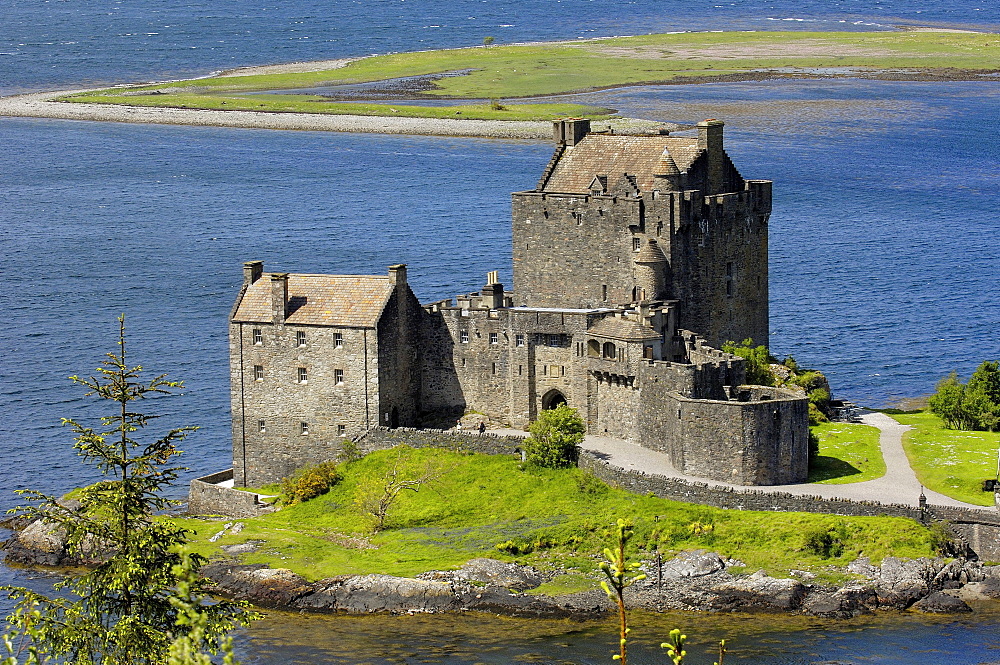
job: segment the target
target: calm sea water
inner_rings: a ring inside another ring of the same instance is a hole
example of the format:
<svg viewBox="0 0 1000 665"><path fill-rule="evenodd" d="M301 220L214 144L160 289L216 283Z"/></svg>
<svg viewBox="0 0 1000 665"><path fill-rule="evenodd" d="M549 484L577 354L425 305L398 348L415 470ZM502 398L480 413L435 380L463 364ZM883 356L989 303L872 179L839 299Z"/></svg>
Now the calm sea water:
<svg viewBox="0 0 1000 665"><path fill-rule="evenodd" d="M60 416L94 417L101 411L65 378L90 372L113 345L116 314L126 312L133 357L151 369L188 382L185 396L151 402L146 410L166 415L156 426L198 424L203 428L184 445L194 473L220 469L229 462L226 316L240 279L240 262L262 258L267 268L305 272L380 273L389 263L408 262L416 294L424 301L478 288L489 269L510 276L509 192L531 187L552 151L549 145L527 142L122 125L0 118L0 312L0 436L0 508L15 504L10 490L27 486L57 493L94 479L72 454ZM776 180L771 237L772 349L828 371L838 394L872 405L926 392L952 367L968 375L980 359L1000 357L1000 263L996 230L1000 201L997 83L893 83L840 80L651 87L586 95L630 115L683 122L718 116L727 120L727 147L745 175ZM74 86L201 75L234 66L474 44L491 34L501 43L691 29L888 29L897 24L918 24L1000 31L1000 6L987 0L922 3L869 0L832 2L746 1L701 4L619 0L535 0L519 2L412 0L229 2L102 0L85 3L0 0L0 94ZM902 641L929 630L971 647L967 657L954 648L939 659L899 655L890 638L868 639L871 630L837 633L870 662L974 663L989 659L995 620L983 617L966 622L884 628ZM309 662L298 625L278 616L251 633L264 662ZM507 645L495 653L531 661L604 662L603 634L584 655L567 654L570 629L538 638L529 654ZM779 632L773 636L791 656L742 662L813 662L795 648L801 641L815 660L847 658L811 633ZM404 648L366 659L343 653L329 662L425 662ZM362 628L375 637L401 630L391 623ZM309 625L308 632L337 635L337 622ZM476 662L472 656L441 656L442 662ZM4 570L2 575L20 582L26 573ZM422 645L440 641L433 629ZM476 646L470 637L455 652Z"/></svg>

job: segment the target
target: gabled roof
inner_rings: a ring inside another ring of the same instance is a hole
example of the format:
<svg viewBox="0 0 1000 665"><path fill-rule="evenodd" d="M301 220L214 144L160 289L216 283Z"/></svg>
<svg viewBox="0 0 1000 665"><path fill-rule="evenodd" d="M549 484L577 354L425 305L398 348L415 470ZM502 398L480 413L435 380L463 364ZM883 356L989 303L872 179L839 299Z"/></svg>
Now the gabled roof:
<svg viewBox="0 0 1000 665"><path fill-rule="evenodd" d="M658 339L662 336L650 326L633 320L609 316L591 326L587 332L591 335L625 341L643 341L653 339Z"/></svg>
<svg viewBox="0 0 1000 665"><path fill-rule="evenodd" d="M394 288L388 276L360 276L305 274L288 274L288 306L286 312L286 324L319 325L374 328ZM272 320L270 273L264 273L262 277L249 286L233 318L233 322L254 322L267 323Z"/></svg>
<svg viewBox="0 0 1000 665"><path fill-rule="evenodd" d="M588 193L595 176L626 173L636 178L636 186L642 191L651 191L654 187L654 174L672 175L676 172L686 172L701 153L697 137L675 137L655 135L632 136L628 135L588 134L575 145L567 146L544 187L545 192Z"/></svg>

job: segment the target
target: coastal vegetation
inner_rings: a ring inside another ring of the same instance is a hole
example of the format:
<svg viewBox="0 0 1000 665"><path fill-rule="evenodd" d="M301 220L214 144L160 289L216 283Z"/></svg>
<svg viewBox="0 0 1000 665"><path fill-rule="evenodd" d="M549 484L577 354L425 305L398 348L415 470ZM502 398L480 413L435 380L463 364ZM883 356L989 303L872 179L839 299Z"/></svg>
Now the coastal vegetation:
<svg viewBox="0 0 1000 665"><path fill-rule="evenodd" d="M26 663L52 662L107 665L211 662L210 654L226 653L225 662L233 663L229 632L255 617L241 602L207 602L206 583L196 572L207 559L184 551L186 532L171 521L154 516L179 503L162 496L182 468L171 465L180 452L176 447L195 427L172 428L161 436L142 436L155 416L137 412L135 402L175 392L183 385L160 376L143 379L141 366L130 365L126 352L124 316L119 318L118 352L109 353L94 377L70 377L93 396L112 403L98 430L70 418L63 421L75 434L75 450L105 478L75 492L71 501L29 490L18 491L34 504L20 511L23 517L56 526L65 534L69 554L77 561L92 566L55 583L57 593L51 597L24 587L3 587L16 606L7 620L12 634L3 640L11 655L4 662L17 664L19 655L26 655Z"/></svg>
<svg viewBox="0 0 1000 665"><path fill-rule="evenodd" d="M996 478L1000 436L999 432L967 431L948 429L941 418L933 413L915 412L889 415L902 424L914 427L903 435L903 445L910 463L919 481L927 488L958 500L977 505L990 506L994 504L994 493L983 491L983 481Z"/></svg>
<svg viewBox="0 0 1000 665"><path fill-rule="evenodd" d="M974 372L967 383L962 383L954 370L937 384L935 393L929 400L930 411L940 417L948 429L1000 432L1000 363L993 361L984 361Z"/></svg>
<svg viewBox="0 0 1000 665"><path fill-rule="evenodd" d="M561 103L542 105L500 103L501 110L483 102L456 106L411 106L407 104L346 101L330 90L330 98L286 93L298 89L389 81L390 98L448 98L458 100L501 100L571 93L638 84L770 78L784 76L858 76L900 78L971 78L1000 69L1000 42L992 34L921 31L895 32L704 32L647 35L582 41L465 48L383 55L357 59L341 67L307 72L222 75L200 79L80 93L62 98L66 101L191 108L372 115L490 119L540 119L571 115L599 118L612 114L612 110Z"/></svg>
<svg viewBox="0 0 1000 665"><path fill-rule="evenodd" d="M192 545L198 554L208 557L224 555L223 547L251 544L253 551L241 555L241 561L288 568L311 581L342 574L382 573L409 577L425 571L454 569L472 558L485 556L526 563L557 576L549 584L566 589L595 588L600 574L592 554L603 549L608 529L620 516L634 523L633 546L645 556L708 548L743 562L748 570L766 569L771 575L787 575L790 569L812 570L823 578L843 576L839 569L862 554L877 562L888 554L904 557L933 556L936 540L929 530L910 520L898 518L862 518L800 513L733 511L676 502L612 488L578 468L551 469L521 463L512 457L469 454L430 448L379 451L338 467L343 478L322 496L247 521L237 535L213 521L181 519L176 522L193 533ZM401 493L382 530L373 535L370 520L354 503L362 487L396 466L401 474L418 474L429 466L447 470L417 492ZM814 532L839 534L836 553L810 548L806 539ZM210 542L221 530L225 534Z"/></svg>

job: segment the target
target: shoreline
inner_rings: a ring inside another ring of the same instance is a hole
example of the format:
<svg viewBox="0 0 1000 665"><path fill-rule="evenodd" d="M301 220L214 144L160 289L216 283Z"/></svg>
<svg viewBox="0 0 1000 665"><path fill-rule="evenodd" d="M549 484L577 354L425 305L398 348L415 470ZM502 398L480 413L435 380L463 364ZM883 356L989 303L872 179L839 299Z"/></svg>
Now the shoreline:
<svg viewBox="0 0 1000 665"><path fill-rule="evenodd" d="M551 140L551 121L484 120L257 111L152 107L53 101L60 97L108 88L87 88L29 93L0 97L0 117L14 117L124 123L281 130L315 131L526 140ZM763 71L721 75L680 77L668 83L645 82L597 87L590 90L556 95L531 95L532 99L651 85L695 85L709 83L748 82L781 79L811 79L849 78L889 81L974 81L995 82L997 73L992 70L855 70L845 74L822 75L815 72ZM617 133L654 132L662 128L677 131L683 127L674 123L624 117L594 121L595 130L609 129ZM237 76L280 68L296 68L304 72L310 67L325 69L336 62L341 67L356 58L243 68L225 71L221 76ZM148 86L150 82L115 86L122 88Z"/></svg>

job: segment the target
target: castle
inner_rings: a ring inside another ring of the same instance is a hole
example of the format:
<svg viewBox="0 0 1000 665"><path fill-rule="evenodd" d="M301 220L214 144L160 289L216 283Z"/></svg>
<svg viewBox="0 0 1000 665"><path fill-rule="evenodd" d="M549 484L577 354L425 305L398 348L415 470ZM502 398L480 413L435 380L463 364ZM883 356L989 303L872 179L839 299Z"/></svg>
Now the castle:
<svg viewBox="0 0 1000 665"><path fill-rule="evenodd" d="M699 122L696 136L636 135L591 132L588 120L571 119L554 122L556 149L534 190L513 193L513 291L507 290L494 272L480 291L421 306L408 285L405 265L390 266L385 276L265 273L261 262L244 263L243 284L229 320L234 472L237 485L255 486L284 477L303 464L336 457L344 440L374 427L415 427L429 416L458 416L473 411L514 427L526 427L541 411L565 402L580 411L589 433L621 439L666 453L677 470L690 475L745 485L772 485L805 481L808 463L807 400L800 394L780 388L744 385L744 360L718 350L727 339L768 344L767 224L771 208L771 181L743 179L724 150L722 121Z"/></svg>

